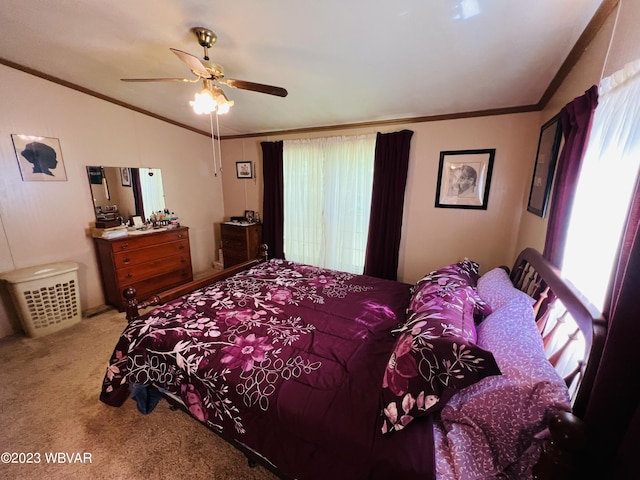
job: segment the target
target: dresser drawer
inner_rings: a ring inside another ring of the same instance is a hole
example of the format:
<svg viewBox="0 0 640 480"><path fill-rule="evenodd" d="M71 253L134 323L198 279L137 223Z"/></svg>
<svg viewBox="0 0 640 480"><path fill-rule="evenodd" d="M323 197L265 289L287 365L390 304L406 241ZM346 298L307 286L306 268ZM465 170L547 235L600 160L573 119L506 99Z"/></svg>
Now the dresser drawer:
<svg viewBox="0 0 640 480"><path fill-rule="evenodd" d="M136 289L136 298L139 300L145 300L153 295L190 281L193 279L192 273L190 268L183 268L185 269L176 270L153 277L149 279L122 285L120 293L120 301L124 306L125 300L122 292L127 288L132 287Z"/></svg>
<svg viewBox="0 0 640 480"><path fill-rule="evenodd" d="M181 228L179 229L173 229L156 233L143 234L138 236L131 236L116 240L110 242L112 251L115 252L129 251L135 249L142 248L150 246L154 246L160 243L182 240L186 240L188 243L188 230Z"/></svg>
<svg viewBox="0 0 640 480"><path fill-rule="evenodd" d="M247 251L247 243L245 239L239 239L224 237L223 244L224 251L228 250Z"/></svg>
<svg viewBox="0 0 640 480"><path fill-rule="evenodd" d="M234 240L240 242L245 242L247 237L246 230L251 227L243 226L237 226L225 224L221 224L221 233L225 240L230 241Z"/></svg>
<svg viewBox="0 0 640 480"><path fill-rule="evenodd" d="M118 269L141 264L153 260L160 260L167 257L189 251L189 244L188 239L178 241L174 241L167 243L163 243L153 246L148 246L144 248L139 248L127 251L118 252L113 254L115 268Z"/></svg>
<svg viewBox="0 0 640 480"><path fill-rule="evenodd" d="M189 267L191 266L190 258L185 255L174 255L169 257L165 257L117 270L117 280L122 284L140 281L158 275Z"/></svg>

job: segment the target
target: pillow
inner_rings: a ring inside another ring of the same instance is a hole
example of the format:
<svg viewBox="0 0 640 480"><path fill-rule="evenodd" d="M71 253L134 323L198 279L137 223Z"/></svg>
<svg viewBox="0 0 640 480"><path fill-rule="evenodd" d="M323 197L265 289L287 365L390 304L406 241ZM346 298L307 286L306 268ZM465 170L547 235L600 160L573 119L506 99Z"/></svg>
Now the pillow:
<svg viewBox="0 0 640 480"><path fill-rule="evenodd" d="M478 346L491 351L503 375L488 377L454 394L440 412L442 430L451 453L449 461L455 462L454 470L469 472L470 478L525 478L517 469L529 469L537 460L540 450L539 442L531 439L545 430L545 415L551 412L563 410L570 411L570 401L567 387L546 358L541 337L536 327L529 297L523 294L516 296L489 315L477 328ZM523 466L523 461L530 463Z"/></svg>
<svg viewBox="0 0 640 480"><path fill-rule="evenodd" d="M409 317L413 313L431 308L434 302L439 302L438 297L445 297L461 289L466 291L465 296L474 299L474 313L477 322L492 312L491 308L477 293L475 289L479 276L478 271L479 267L478 263L466 259L460 262L443 267L430 273L417 282L413 289L407 313Z"/></svg>
<svg viewBox="0 0 640 480"><path fill-rule="evenodd" d="M456 391L466 387L490 375L500 375L500 371L491 353L475 345L476 333L473 313L475 302L469 294L469 286L452 293L434 297L427 308L413 314L402 327L385 371L382 388L383 414L382 433L401 430L416 418L428 415L441 409L447 401Z"/></svg>
<svg viewBox="0 0 640 480"><path fill-rule="evenodd" d="M514 287L506 271L501 268L496 268L481 276L478 280L477 285L477 291L479 295L494 311L509 303L512 300L516 298L526 298L533 306L535 300L523 292Z"/></svg>
<svg viewBox="0 0 640 480"><path fill-rule="evenodd" d="M465 341L476 343L475 315L478 303L482 304L482 311L487 311L488 305L483 301L472 287L464 286L450 292L443 292L429 296L429 300L422 303L418 311L412 313L407 320L396 332L412 331L416 326L421 327L425 321L440 321L447 332L460 337Z"/></svg>

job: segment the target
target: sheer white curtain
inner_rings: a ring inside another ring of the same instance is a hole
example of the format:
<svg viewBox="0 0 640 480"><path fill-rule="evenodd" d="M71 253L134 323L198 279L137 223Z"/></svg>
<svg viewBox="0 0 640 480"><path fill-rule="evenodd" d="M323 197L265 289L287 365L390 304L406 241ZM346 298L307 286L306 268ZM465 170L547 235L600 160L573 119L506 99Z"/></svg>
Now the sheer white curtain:
<svg viewBox="0 0 640 480"><path fill-rule="evenodd" d="M371 202L376 135L371 135L283 141L284 202L284 251L287 259L313 265L355 273L363 273Z"/></svg>
<svg viewBox="0 0 640 480"><path fill-rule="evenodd" d="M144 212L148 219L153 212L164 211L165 207L165 201L163 191L161 170L157 169L139 168L139 174L142 193ZM153 171L153 175L148 174Z"/></svg>
<svg viewBox="0 0 640 480"><path fill-rule="evenodd" d="M634 187L640 162L640 59L625 66L625 68L602 80L599 86L599 98L578 184L569 226L563 261L562 271L590 300L596 307L602 308Z"/></svg>

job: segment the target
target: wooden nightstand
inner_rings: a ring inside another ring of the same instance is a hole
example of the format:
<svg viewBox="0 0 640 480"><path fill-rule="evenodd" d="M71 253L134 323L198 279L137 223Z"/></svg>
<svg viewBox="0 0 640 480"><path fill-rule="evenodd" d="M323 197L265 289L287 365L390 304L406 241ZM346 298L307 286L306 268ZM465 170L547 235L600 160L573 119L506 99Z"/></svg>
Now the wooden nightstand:
<svg viewBox="0 0 640 480"><path fill-rule="evenodd" d="M224 269L243 262L257 258L259 254L259 250L262 239L262 224L239 224L223 223L221 226L221 237L224 265Z"/></svg>

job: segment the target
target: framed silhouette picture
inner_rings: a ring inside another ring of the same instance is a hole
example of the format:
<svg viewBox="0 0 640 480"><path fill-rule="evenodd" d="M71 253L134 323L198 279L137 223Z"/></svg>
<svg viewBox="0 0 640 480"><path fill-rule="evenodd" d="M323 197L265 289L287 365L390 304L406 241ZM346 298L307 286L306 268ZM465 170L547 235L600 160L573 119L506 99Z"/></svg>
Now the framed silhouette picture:
<svg viewBox="0 0 640 480"><path fill-rule="evenodd" d="M60 139L54 138L26 135L12 134L12 140L19 168L23 181L67 181L66 173L59 140Z"/></svg>

